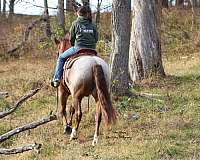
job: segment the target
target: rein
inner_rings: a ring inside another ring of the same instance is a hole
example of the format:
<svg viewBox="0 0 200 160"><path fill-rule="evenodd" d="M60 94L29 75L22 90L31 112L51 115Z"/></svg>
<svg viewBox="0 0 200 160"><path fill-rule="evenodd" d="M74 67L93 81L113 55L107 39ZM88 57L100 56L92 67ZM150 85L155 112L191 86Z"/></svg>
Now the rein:
<svg viewBox="0 0 200 160"><path fill-rule="evenodd" d="M58 93L58 86L56 89L56 114L58 110L58 98L59 100ZM57 52L57 60L59 56L59 52Z"/></svg>

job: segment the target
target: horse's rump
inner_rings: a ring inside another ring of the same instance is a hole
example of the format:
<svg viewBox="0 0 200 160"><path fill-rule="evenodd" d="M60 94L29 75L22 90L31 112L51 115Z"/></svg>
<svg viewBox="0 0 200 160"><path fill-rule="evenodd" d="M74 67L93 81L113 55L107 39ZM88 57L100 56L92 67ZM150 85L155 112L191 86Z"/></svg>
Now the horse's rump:
<svg viewBox="0 0 200 160"><path fill-rule="evenodd" d="M78 88L81 86L87 86L86 90L90 90L90 91L94 89L94 79L93 70L93 66L97 65L97 64L102 66L103 71L106 81L108 87L109 85L109 69L107 64L104 60L99 57L95 56L80 56L79 58L74 61L70 69L69 69L65 67L64 74L63 73L64 79L73 96L73 93L71 92L75 92L77 88Z"/></svg>

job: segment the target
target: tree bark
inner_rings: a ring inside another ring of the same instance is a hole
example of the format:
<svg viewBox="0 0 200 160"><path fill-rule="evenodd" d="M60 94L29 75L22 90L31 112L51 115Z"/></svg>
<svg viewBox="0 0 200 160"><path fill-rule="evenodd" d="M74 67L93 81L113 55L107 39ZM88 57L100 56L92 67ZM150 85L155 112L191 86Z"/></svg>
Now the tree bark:
<svg viewBox="0 0 200 160"><path fill-rule="evenodd" d="M131 42L130 40L129 64L129 67L130 77L133 82L139 80L145 79L155 75L159 75L164 76L165 74L162 63L161 52L161 47L160 43L158 26L159 22L157 18L158 18L156 14L157 13L155 0L148 1L144 0L134 0L133 6L134 16L132 19Z"/></svg>
<svg viewBox="0 0 200 160"><path fill-rule="evenodd" d="M200 7L200 0L197 0L197 7Z"/></svg>
<svg viewBox="0 0 200 160"><path fill-rule="evenodd" d="M66 12L73 12L73 1L71 0L66 0Z"/></svg>
<svg viewBox="0 0 200 160"><path fill-rule="evenodd" d="M3 0L3 8L2 13L4 17L6 13L6 0Z"/></svg>
<svg viewBox="0 0 200 160"><path fill-rule="evenodd" d="M90 0L81 0L83 5L86 6L90 6Z"/></svg>
<svg viewBox="0 0 200 160"><path fill-rule="evenodd" d="M2 11L1 8L1 0L0 1L0 15Z"/></svg>
<svg viewBox="0 0 200 160"><path fill-rule="evenodd" d="M48 4L47 0L44 0L44 17L46 20L46 31L45 29L46 33L46 36L50 38L52 33L51 32L50 20L49 15L48 8Z"/></svg>
<svg viewBox="0 0 200 160"><path fill-rule="evenodd" d="M173 0L169 0L169 7L172 7L172 4Z"/></svg>
<svg viewBox="0 0 200 160"><path fill-rule="evenodd" d="M192 22L191 31L192 31L195 24L196 24L196 20L195 11L194 9L195 5L196 5L194 0L190 0L192 13Z"/></svg>
<svg viewBox="0 0 200 160"><path fill-rule="evenodd" d="M168 4L168 0L162 0L162 7L164 8L168 8L169 7Z"/></svg>
<svg viewBox="0 0 200 160"><path fill-rule="evenodd" d="M129 49L130 39L131 19L131 0L125 0L127 1L121 0L113 0L112 21L112 45L111 66L111 81L112 85L111 86L111 90L114 95L123 95L127 93L128 93L129 84L128 69L128 59Z"/></svg>
<svg viewBox="0 0 200 160"><path fill-rule="evenodd" d="M63 31L63 35L65 32L65 23L64 8L64 0L58 0L58 4L57 19L58 27L62 29Z"/></svg>
<svg viewBox="0 0 200 160"><path fill-rule="evenodd" d="M97 3L97 7L96 18L96 22L97 26L99 26L100 20L100 11L101 7L100 9L102 1L103 0L98 0Z"/></svg>
<svg viewBox="0 0 200 160"><path fill-rule="evenodd" d="M10 0L9 3L9 18L13 18L12 17L14 13L14 4L15 0Z"/></svg>
<svg viewBox="0 0 200 160"><path fill-rule="evenodd" d="M179 7L183 7L184 3L184 0L176 0L176 6Z"/></svg>

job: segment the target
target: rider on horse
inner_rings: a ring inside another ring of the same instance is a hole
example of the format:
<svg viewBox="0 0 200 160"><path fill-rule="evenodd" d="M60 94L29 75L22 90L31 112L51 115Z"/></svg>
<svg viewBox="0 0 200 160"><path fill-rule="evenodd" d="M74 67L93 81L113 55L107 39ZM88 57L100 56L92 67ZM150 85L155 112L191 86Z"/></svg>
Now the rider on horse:
<svg viewBox="0 0 200 160"><path fill-rule="evenodd" d="M90 8L85 6L81 6L80 8L79 6L77 13L78 17L77 18L72 24L72 25L70 29L70 38L71 46L73 46L64 52L65 53L60 54L59 58L58 58L55 70L54 78L51 84L54 87L58 87L60 83L61 77L62 77L64 64L66 59L73 55L77 53L77 51L83 48L94 49L96 48L96 44L98 40L98 34L97 30L96 25L93 24L91 20L91 10Z"/></svg>

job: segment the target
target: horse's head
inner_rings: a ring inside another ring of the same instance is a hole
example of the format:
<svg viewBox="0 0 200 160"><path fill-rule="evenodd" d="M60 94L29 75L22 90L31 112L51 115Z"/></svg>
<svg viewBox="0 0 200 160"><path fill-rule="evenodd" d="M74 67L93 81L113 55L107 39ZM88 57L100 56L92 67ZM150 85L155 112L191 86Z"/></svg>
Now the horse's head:
<svg viewBox="0 0 200 160"><path fill-rule="evenodd" d="M66 36L63 40L58 40L55 38L54 40L58 48L58 53L61 54L65 51L71 47L71 45L69 40Z"/></svg>

